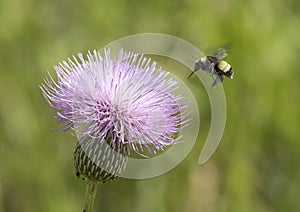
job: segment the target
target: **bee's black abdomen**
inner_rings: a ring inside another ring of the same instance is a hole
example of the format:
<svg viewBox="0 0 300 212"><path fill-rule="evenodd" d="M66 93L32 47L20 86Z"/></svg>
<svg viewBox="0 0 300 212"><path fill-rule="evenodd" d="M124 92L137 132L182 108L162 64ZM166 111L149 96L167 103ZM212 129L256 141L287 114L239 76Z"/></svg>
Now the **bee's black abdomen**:
<svg viewBox="0 0 300 212"><path fill-rule="evenodd" d="M233 74L233 70L232 67L225 73L225 77L226 76L230 78L232 78Z"/></svg>

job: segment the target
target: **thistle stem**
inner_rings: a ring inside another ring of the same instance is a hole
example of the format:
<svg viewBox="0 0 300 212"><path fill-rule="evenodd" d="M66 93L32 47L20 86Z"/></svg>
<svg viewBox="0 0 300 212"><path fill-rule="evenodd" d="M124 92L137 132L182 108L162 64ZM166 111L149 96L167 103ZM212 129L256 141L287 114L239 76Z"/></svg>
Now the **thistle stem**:
<svg viewBox="0 0 300 212"><path fill-rule="evenodd" d="M97 188L97 186L98 182L94 180L88 180L87 185L86 197L85 201L85 205L83 211L84 212L91 212L92 210L92 209L94 202L96 194Z"/></svg>

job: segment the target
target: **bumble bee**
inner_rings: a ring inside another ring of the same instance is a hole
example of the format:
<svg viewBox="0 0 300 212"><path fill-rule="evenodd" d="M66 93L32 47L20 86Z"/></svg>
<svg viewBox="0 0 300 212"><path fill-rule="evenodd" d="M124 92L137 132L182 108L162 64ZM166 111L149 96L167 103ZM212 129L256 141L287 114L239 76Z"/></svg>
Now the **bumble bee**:
<svg viewBox="0 0 300 212"><path fill-rule="evenodd" d="M228 55L227 51L223 48L220 48L214 55L210 56L205 56L195 61L194 71L187 77L189 78L197 71L201 69L206 72L213 76L217 77L216 78L212 84L212 87L219 83L223 81L223 74L227 77L232 79L234 73L232 68L230 64L223 60Z"/></svg>

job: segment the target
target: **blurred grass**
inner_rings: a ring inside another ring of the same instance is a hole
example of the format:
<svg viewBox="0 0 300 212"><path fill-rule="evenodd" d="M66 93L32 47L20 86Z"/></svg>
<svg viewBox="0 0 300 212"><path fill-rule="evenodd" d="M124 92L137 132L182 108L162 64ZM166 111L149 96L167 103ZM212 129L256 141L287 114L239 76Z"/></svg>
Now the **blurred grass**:
<svg viewBox="0 0 300 212"><path fill-rule="evenodd" d="M215 1L178 0L174 1L154 0L141 1L135 0L123 1L68 1L0 0L0 7L0 204L0 211L81 211L85 190L85 183L75 177L72 158L75 139L71 134L58 133L51 129L57 127L49 107L45 102L38 88L48 69L53 72L52 65L78 52L85 52L90 49L99 49L108 43L125 36L138 33L155 32L170 34L189 41L205 52L215 47L228 43L232 44L228 60L235 68L235 80L224 80L228 108L226 129L221 144L211 160L203 166L196 165L210 122L210 113L208 101L199 82L193 79L190 83L201 108L201 128L198 142L188 158L170 172L157 178L141 181L121 179L101 187L96 200L95 211L170 211L174 212L178 211L299 211L300 181L299 159L300 151L299 70L298 59L300 55L300 5L297 0L281 1L264 0L240 1L235 0ZM183 74L187 74L188 70L182 69Z"/></svg>

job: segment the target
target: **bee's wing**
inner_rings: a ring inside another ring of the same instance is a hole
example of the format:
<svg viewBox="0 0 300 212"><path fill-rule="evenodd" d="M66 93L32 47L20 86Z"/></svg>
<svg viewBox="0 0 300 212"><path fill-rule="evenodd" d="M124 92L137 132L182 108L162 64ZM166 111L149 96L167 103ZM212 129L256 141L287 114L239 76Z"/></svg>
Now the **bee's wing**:
<svg viewBox="0 0 300 212"><path fill-rule="evenodd" d="M213 56L217 58L218 60L219 61L220 61L227 57L228 55L227 50L225 48L222 48L218 49L218 50Z"/></svg>

